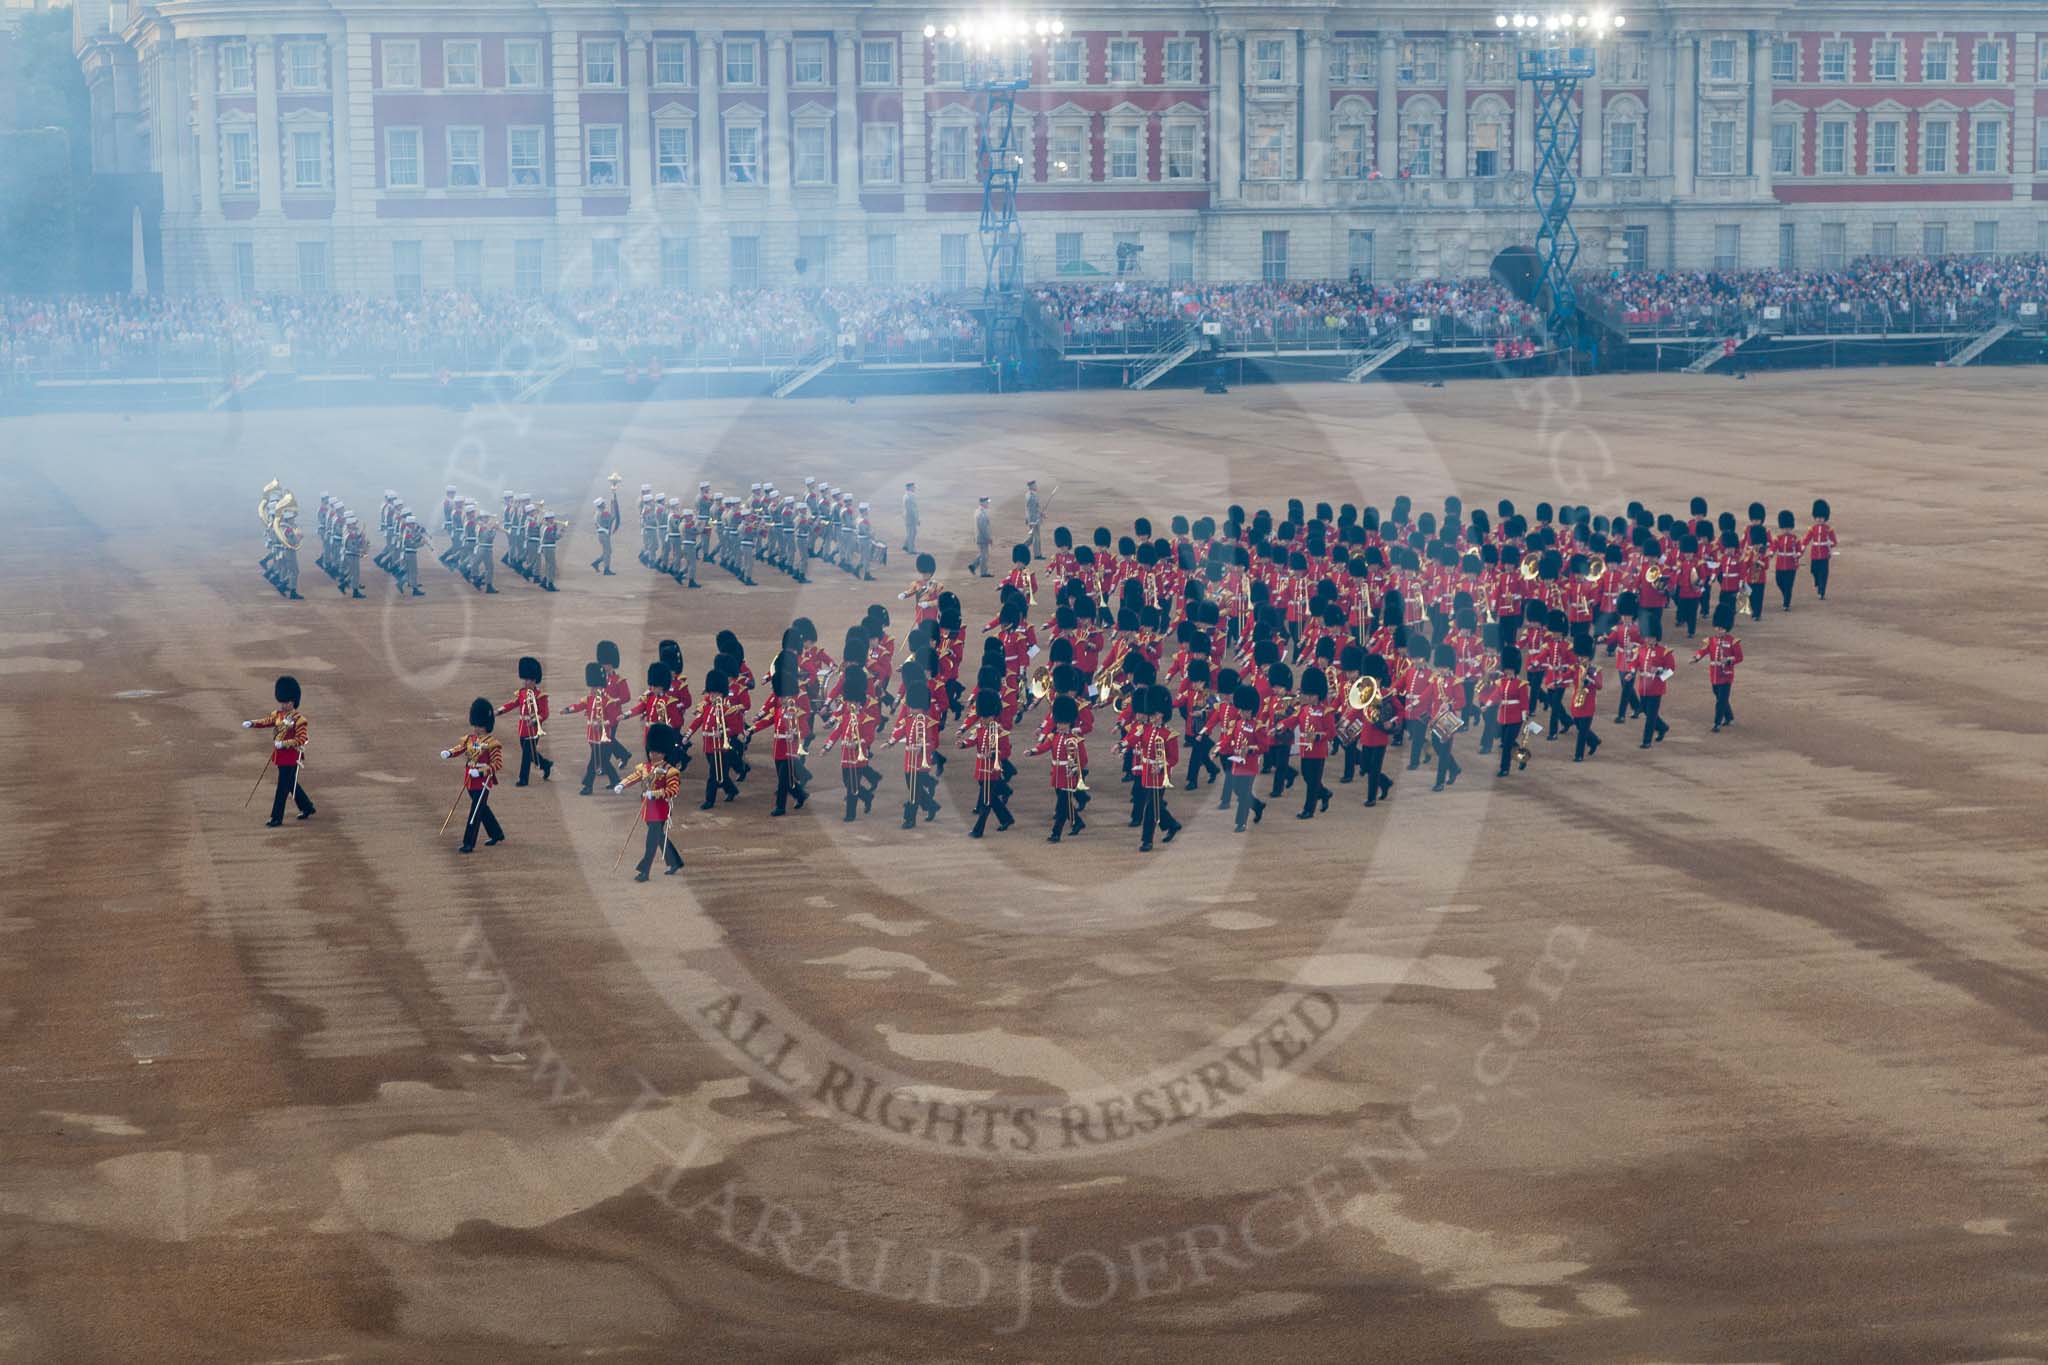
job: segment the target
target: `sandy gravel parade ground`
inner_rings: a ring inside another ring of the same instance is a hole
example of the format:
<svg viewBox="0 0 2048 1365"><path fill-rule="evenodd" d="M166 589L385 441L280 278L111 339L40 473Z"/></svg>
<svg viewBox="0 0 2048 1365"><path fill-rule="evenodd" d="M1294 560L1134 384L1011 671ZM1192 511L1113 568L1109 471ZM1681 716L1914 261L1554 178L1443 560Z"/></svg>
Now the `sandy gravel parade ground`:
<svg viewBox="0 0 2048 1365"><path fill-rule="evenodd" d="M0 1361L1417 1362L2048 1362L2048 908L2043 397L2036 370L1652 378L974 398L46 417L0 420L0 1125ZM1004 545L1031 476L1075 529L1304 500L1653 505L1833 502L1844 551L1829 598L1747 624L1735 729L1712 736L1704 670L1680 670L1668 743L1642 753L1628 734L1584 766L1552 743L1506 784L1466 749L1466 777L1442 796L1406 773L1386 809L1344 786L1329 817L1231 835L1207 790L1180 795L1186 835L1142 860L1116 813L1054 849L1042 765L1025 760L1015 831L968 841L969 777L949 773L941 819L904 833L886 811L847 825L830 799L773 822L765 762L737 803L677 821L687 872L638 886L614 860L634 803L576 796L580 726L553 724L557 779L497 798L509 842L465 860L436 830L456 783L440 759L475 695L508 696L519 654L544 658L558 710L601 636L619 641L636 684L659 638L679 639L694 683L729 625L761 669L791 616L810 615L829 648L872 600L896 609L910 566L744 588L712 568L693 594L638 567L625 534L614 579L589 573L589 503L611 471L676 492L815 477L853 488L893 537L903 480L918 480L929 547L979 626L994 592L965 578L974 496L990 493ZM283 602L257 574L256 491L268 478L372 512L388 487L436 522L441 487L532 492L577 518L556 595L510 578L484 599L429 561L421 600L366 569L368 600L344 602L307 559L304 603ZM265 747L239 729L286 670L305 683L317 818L270 831L247 794Z"/></svg>

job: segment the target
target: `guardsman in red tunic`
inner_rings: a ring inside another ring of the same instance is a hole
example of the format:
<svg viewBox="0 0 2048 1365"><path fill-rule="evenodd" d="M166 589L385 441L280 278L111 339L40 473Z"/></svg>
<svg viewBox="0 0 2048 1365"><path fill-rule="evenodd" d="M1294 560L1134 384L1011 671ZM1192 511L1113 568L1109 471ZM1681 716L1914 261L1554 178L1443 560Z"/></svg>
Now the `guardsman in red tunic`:
<svg viewBox="0 0 2048 1365"><path fill-rule="evenodd" d="M1028 605L1034 604L1038 589L1038 578L1031 566L1033 553L1027 544L1013 545L1011 555L1014 566L1002 581L1002 586L1013 588L1023 595Z"/></svg>
<svg viewBox="0 0 2048 1365"><path fill-rule="evenodd" d="M1482 707L1494 709L1500 737L1499 775L1508 776L1511 763L1519 756L1521 767L1525 768L1529 752L1522 731L1530 716L1532 698L1530 684L1521 675L1521 652L1510 645L1501 650L1500 673L1483 693Z"/></svg>
<svg viewBox="0 0 2048 1365"><path fill-rule="evenodd" d="M1781 595L1781 610L1789 611L1797 571L1805 546L1801 538L1796 531L1794 514L1788 509L1778 513L1778 532L1769 542L1775 581Z"/></svg>
<svg viewBox="0 0 2048 1365"><path fill-rule="evenodd" d="M468 810L460 852L473 852L479 828L487 835L486 846L502 842L504 834L489 806L489 793L496 784L504 762L501 743L493 736L496 712L486 698L476 698L472 703L469 714L470 732L450 748L440 751L443 759L456 758L464 762L464 789L467 796Z"/></svg>
<svg viewBox="0 0 2048 1365"><path fill-rule="evenodd" d="M604 687L607 697L605 709L606 721L611 737L606 748L616 763L630 762L631 752L618 740L618 728L633 700L631 685L620 674L621 657L617 643L600 639L595 648L595 658L602 668L605 680Z"/></svg>
<svg viewBox="0 0 2048 1365"><path fill-rule="evenodd" d="M1643 631L1636 619L1636 596L1632 591L1619 594L1617 601L1618 620L1602 639L1608 651L1616 660L1620 685L1616 724L1624 723L1632 714L1640 714L1644 710L1636 684L1638 659L1646 643Z"/></svg>
<svg viewBox="0 0 2048 1365"><path fill-rule="evenodd" d="M705 695L688 723L688 732L697 736L708 765L704 799L699 809L708 810L715 806L717 793L722 789L728 802L737 798L738 790L732 771L731 734L734 724L728 678L715 667L705 678Z"/></svg>
<svg viewBox="0 0 2048 1365"><path fill-rule="evenodd" d="M521 745L520 774L515 786L527 786L531 769L536 763L541 768L544 782L550 779L553 763L540 753L539 741L545 734L544 723L549 717L548 697L540 688L542 670L540 662L531 655L519 658L517 668L520 686L509 701L498 709L498 714L518 712L518 735Z"/></svg>
<svg viewBox="0 0 2048 1365"><path fill-rule="evenodd" d="M1744 578L1748 596L1748 614L1752 620L1760 620L1763 601L1770 569L1769 537L1766 529L1759 521L1750 525L1747 531L1747 542L1743 548Z"/></svg>
<svg viewBox="0 0 2048 1365"><path fill-rule="evenodd" d="M1163 841L1171 843L1182 827L1169 808L1166 795L1172 786L1170 774L1180 761L1180 745L1171 725L1171 697L1165 686L1157 685L1139 688L1138 711L1140 722L1126 739L1133 755L1133 772L1140 796L1142 824L1140 852L1151 851L1155 828L1163 831Z"/></svg>
<svg viewBox="0 0 2048 1365"><path fill-rule="evenodd" d="M664 861L666 875L673 875L685 865L669 834L669 820L681 793L682 775L671 759L681 740L676 731L665 725L651 725L646 736L646 760L613 786L614 793L622 793L627 786L641 785L642 819L646 828L644 854L636 868L636 882L647 882L657 855Z"/></svg>
<svg viewBox="0 0 2048 1365"><path fill-rule="evenodd" d="M1831 509L1826 499L1816 499L1812 505L1813 522L1802 538L1802 544L1807 553L1811 577L1819 599L1825 601L1831 563L1839 539L1830 523Z"/></svg>
<svg viewBox="0 0 2048 1365"><path fill-rule="evenodd" d="M1576 730L1574 763L1596 753L1601 741L1592 727L1598 704L1597 693L1601 685L1602 671L1593 658L1593 649L1591 639L1582 635L1573 644L1571 662L1561 670L1566 711Z"/></svg>
<svg viewBox="0 0 2048 1365"><path fill-rule="evenodd" d="M891 726L885 744L902 744L906 794L903 810L903 829L914 828L917 810L922 809L928 822L937 816L935 749L940 735L940 720L934 713L935 708L942 716L944 708L942 700L936 707L928 685L921 676L913 676L906 668L904 704Z"/></svg>
<svg viewBox="0 0 2048 1365"><path fill-rule="evenodd" d="M1439 791L1454 783L1463 770L1454 757L1453 748L1457 731L1462 728L1463 690L1455 679L1456 651L1448 643L1436 647L1431 660L1431 698L1425 732L1436 757L1437 768L1433 791Z"/></svg>
<svg viewBox="0 0 2048 1365"><path fill-rule="evenodd" d="M1661 703L1668 690L1668 684L1676 663L1675 654L1657 637L1634 647L1633 655L1624 667L1632 666L1635 671L1634 683L1644 721L1641 747L1647 749L1653 741L1661 742L1671 727L1661 719Z"/></svg>
<svg viewBox="0 0 2048 1365"><path fill-rule="evenodd" d="M927 552L916 555L915 565L918 576L906 591L899 593L899 600L909 600L913 606L913 626L937 621L939 616L939 598L944 588L936 577L936 558Z"/></svg>
<svg viewBox="0 0 2048 1365"><path fill-rule="evenodd" d="M1002 700L997 690L986 688L977 691L974 700L974 715L961 728L957 747L973 751L975 758L976 820L969 837L982 838L991 812L997 816L999 833L1006 830L1015 822L1008 808L1010 785L1007 774L1011 748L1010 736L1001 722Z"/></svg>
<svg viewBox="0 0 2048 1365"><path fill-rule="evenodd" d="M880 715L878 704L869 700L869 678L855 661L842 677L838 702L829 719L825 744L838 750L845 794L845 822L853 821L857 802L870 813L879 779L870 766Z"/></svg>
<svg viewBox="0 0 2048 1365"><path fill-rule="evenodd" d="M608 784L616 784L619 779L610 754L615 732L609 711L611 699L606 690L606 675L603 664L593 662L586 665L586 696L565 706L565 714L584 714L589 755L579 795L591 796L595 779L601 770Z"/></svg>
<svg viewBox="0 0 2048 1365"><path fill-rule="evenodd" d="M1077 700L1071 695L1062 694L1054 698L1051 711L1052 728L1029 753L1033 756L1050 754L1049 780L1056 799L1055 815L1048 842L1058 843L1071 821L1071 833L1079 834L1086 826L1076 802L1079 795L1087 790L1082 773L1088 763L1085 741L1077 731L1080 709Z"/></svg>
<svg viewBox="0 0 2048 1365"><path fill-rule="evenodd" d="M1713 624L1716 632L1694 656L1694 663L1705 657L1710 665L1710 683L1715 700L1713 731L1717 732L1725 725L1732 725L1735 719L1730 702L1736 668L1744 659L1741 642L1733 634L1734 616L1732 605L1724 603L1716 612Z"/></svg>
<svg viewBox="0 0 2048 1365"><path fill-rule="evenodd" d="M772 696L751 726L751 733L771 732L777 781L773 817L785 814L788 801L793 797L797 808L802 809L809 795L800 779L800 760L805 756L804 737L808 722L808 714L802 698L798 655L785 649L773 661L771 677Z"/></svg>
<svg viewBox="0 0 2048 1365"><path fill-rule="evenodd" d="M1253 787L1268 746L1268 739L1258 723L1262 703L1256 686L1245 684L1236 687L1229 700L1231 714L1222 722L1216 746L1225 766L1223 809L1234 800L1237 806L1235 830L1244 833L1248 814L1253 823L1262 820L1265 803L1254 795Z"/></svg>
<svg viewBox="0 0 2048 1365"><path fill-rule="evenodd" d="M273 694L278 708L259 719L242 721L242 728L274 730L270 763L276 773L276 784L268 827L282 825L284 810L288 800L297 806L299 820L304 820L315 814L315 808L300 780L309 727L306 717L299 709L301 698L300 686L295 677L286 674L275 681Z"/></svg>
<svg viewBox="0 0 2048 1365"><path fill-rule="evenodd" d="M1327 810L1333 792L1323 781L1323 775L1336 734L1337 708L1329 702L1327 676L1320 666L1304 669L1300 682L1301 697L1289 718L1303 783L1306 788L1304 806L1296 818L1304 820L1312 819L1319 809Z"/></svg>

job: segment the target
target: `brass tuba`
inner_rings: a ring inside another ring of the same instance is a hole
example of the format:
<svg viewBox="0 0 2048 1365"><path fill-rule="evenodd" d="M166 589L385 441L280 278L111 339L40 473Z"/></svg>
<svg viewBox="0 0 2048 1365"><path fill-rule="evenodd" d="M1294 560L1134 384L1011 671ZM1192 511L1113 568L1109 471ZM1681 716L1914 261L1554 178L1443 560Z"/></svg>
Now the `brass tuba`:
<svg viewBox="0 0 2048 1365"><path fill-rule="evenodd" d="M1043 701L1052 693L1052 676L1048 667L1042 665L1030 673L1028 684L1029 695L1034 703Z"/></svg>
<svg viewBox="0 0 2048 1365"><path fill-rule="evenodd" d="M1519 569L1520 576L1525 580L1534 580L1539 576L1542 556L1540 551L1532 550L1525 554L1520 562Z"/></svg>

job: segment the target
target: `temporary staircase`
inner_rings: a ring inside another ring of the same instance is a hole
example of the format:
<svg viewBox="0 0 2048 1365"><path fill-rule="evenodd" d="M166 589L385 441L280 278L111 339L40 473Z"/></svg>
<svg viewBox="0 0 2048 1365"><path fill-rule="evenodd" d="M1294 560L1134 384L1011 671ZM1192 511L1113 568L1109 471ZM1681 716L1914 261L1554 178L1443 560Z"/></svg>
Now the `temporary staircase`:
<svg viewBox="0 0 2048 1365"><path fill-rule="evenodd" d="M1360 383L1398 356L1410 349L1414 343L1411 337L1404 335L1396 338L1368 354L1344 376L1345 382Z"/></svg>
<svg viewBox="0 0 2048 1365"><path fill-rule="evenodd" d="M1188 359L1202 346L1202 338L1198 328L1191 325L1175 333L1150 352L1134 371L1126 386L1130 390L1144 390Z"/></svg>
<svg viewBox="0 0 2048 1365"><path fill-rule="evenodd" d="M2015 329L2012 322L2002 322L1972 339L1968 343L1941 364L1953 368L1968 366Z"/></svg>

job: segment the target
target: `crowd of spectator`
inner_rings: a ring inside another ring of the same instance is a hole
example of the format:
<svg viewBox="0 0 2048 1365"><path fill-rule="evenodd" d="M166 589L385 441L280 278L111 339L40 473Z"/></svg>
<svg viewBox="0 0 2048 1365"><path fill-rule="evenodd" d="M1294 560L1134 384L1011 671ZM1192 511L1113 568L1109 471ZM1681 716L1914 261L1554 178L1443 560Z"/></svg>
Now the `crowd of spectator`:
<svg viewBox="0 0 2048 1365"><path fill-rule="evenodd" d="M1057 324L1071 349L1142 349L1141 342L1170 334L1196 321L1220 323L1227 343L1319 341L1356 346L1406 329L1409 319L1424 314L1470 338L1489 339L1531 335L1539 323L1536 313L1495 282L1483 279L1413 281L1395 286L1345 281L1317 281L1163 285L1132 283L1044 286L1035 293L1038 303Z"/></svg>
<svg viewBox="0 0 2048 1365"><path fill-rule="evenodd" d="M1766 270L1682 272L1619 272L1581 286L1581 298L1610 309L1615 319L1631 328L1700 333L1733 330L1763 319L1764 308L1778 307L1783 325L1821 329L1870 328L1982 327L2012 315L2022 303L2048 304L2048 256L2003 257L1871 257L1834 270Z"/></svg>
<svg viewBox="0 0 2048 1365"><path fill-rule="evenodd" d="M782 364L829 347L868 360L969 359L979 354L981 321L952 295L929 289L811 286L720 291L606 291L533 298L448 291L403 298L350 295L273 296L238 302L204 296L0 297L0 365L114 372L180 360L216 366L224 354L259 356L282 344L297 366L499 368L576 347L625 362L701 365ZM1164 284L1131 280L1039 285L1029 296L1035 333L1080 354L1144 351L1197 322L1219 323L1227 345L1368 346L1406 331L1414 318L1429 317L1440 337L1510 344L1540 331L1539 314L1498 283L1482 278L1389 284L1329 281ZM1599 316L1630 328L1712 335L1739 330L1775 305L1785 325L1867 329L1974 327L2017 314L2021 303L2048 304L2048 256L1870 259L1835 270L1645 271L1586 277L1579 292Z"/></svg>

